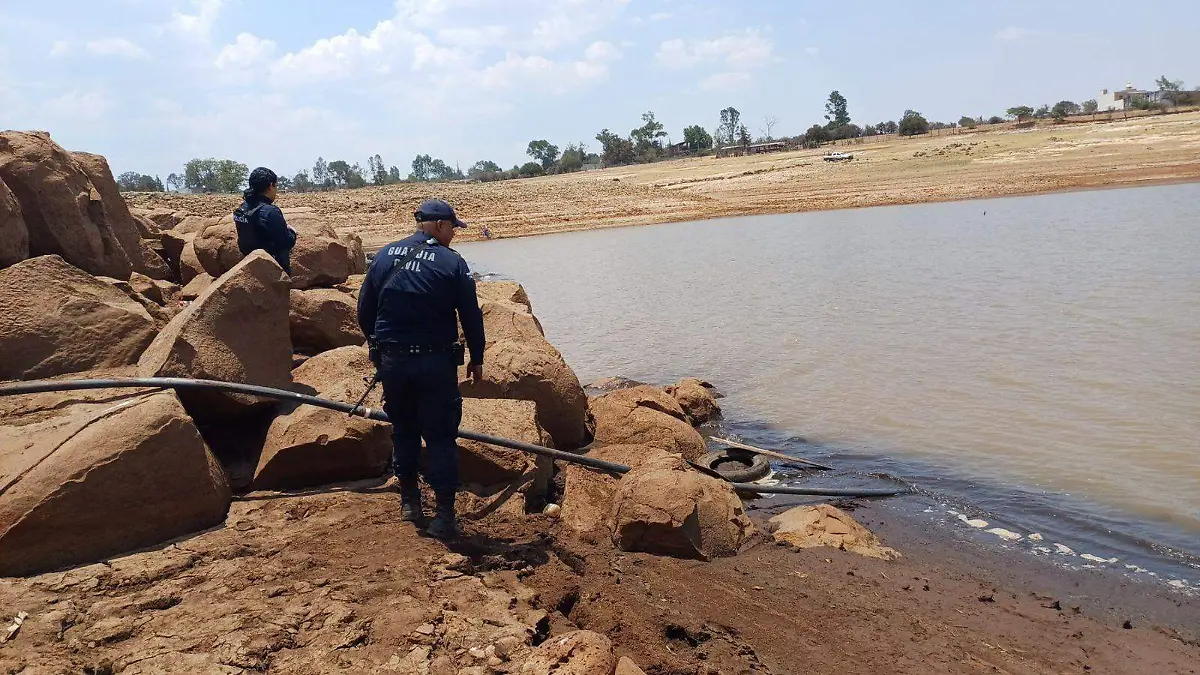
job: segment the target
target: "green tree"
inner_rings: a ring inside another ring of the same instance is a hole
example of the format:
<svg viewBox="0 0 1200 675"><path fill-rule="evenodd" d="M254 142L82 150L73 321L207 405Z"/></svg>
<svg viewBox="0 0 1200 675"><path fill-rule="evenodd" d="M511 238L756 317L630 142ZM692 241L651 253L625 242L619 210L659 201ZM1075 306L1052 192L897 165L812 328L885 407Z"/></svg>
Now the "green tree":
<svg viewBox="0 0 1200 675"><path fill-rule="evenodd" d="M170 173L167 178L166 183L166 187L176 191L181 190L184 186L184 177L175 173Z"/></svg>
<svg viewBox="0 0 1200 675"><path fill-rule="evenodd" d="M968 116L964 116L960 118L958 123L960 127L970 129L974 129L976 126L976 120Z"/></svg>
<svg viewBox="0 0 1200 675"><path fill-rule="evenodd" d="M559 162L560 170L566 173L578 171L582 169L586 152L586 148L582 142L577 144L569 144L563 152Z"/></svg>
<svg viewBox="0 0 1200 675"><path fill-rule="evenodd" d="M489 160L479 160L470 167L467 173L468 177L475 179L480 179L489 174L496 174L502 171L499 165Z"/></svg>
<svg viewBox="0 0 1200 675"><path fill-rule="evenodd" d="M226 159L218 160L214 158L200 159L191 159L185 166L183 179L184 185L189 191L206 193L223 192L229 193L239 191L245 182L249 172L248 167L244 164L231 160Z"/></svg>
<svg viewBox="0 0 1200 675"><path fill-rule="evenodd" d="M1082 105L1082 112L1089 114L1093 114L1097 112L1098 108L1098 104L1095 99L1091 99L1086 101Z"/></svg>
<svg viewBox="0 0 1200 675"><path fill-rule="evenodd" d="M545 171L542 165L536 162L528 162L520 167L519 171L520 177L533 177L543 175Z"/></svg>
<svg viewBox="0 0 1200 675"><path fill-rule="evenodd" d="M888 134L894 134L898 133L899 128L898 124L894 121L888 121L882 125L883 129L883 133Z"/></svg>
<svg viewBox="0 0 1200 675"><path fill-rule="evenodd" d="M1009 108L1006 112L1008 116L1014 118L1018 124L1022 123L1025 119L1032 117L1035 113L1034 109L1028 106L1017 106Z"/></svg>
<svg viewBox="0 0 1200 675"><path fill-rule="evenodd" d="M663 124L657 121L653 112L649 111L641 115L643 125L631 131L630 136L635 145L635 149L640 153L645 153L652 147L662 148L659 139L667 136Z"/></svg>
<svg viewBox="0 0 1200 675"><path fill-rule="evenodd" d="M913 136L928 133L930 126L928 122L919 112L911 110L906 110L898 126L898 133L902 136Z"/></svg>
<svg viewBox="0 0 1200 675"><path fill-rule="evenodd" d="M692 125L684 129L683 134L685 143L690 150L704 150L711 149L713 145L713 138L701 125Z"/></svg>
<svg viewBox="0 0 1200 675"><path fill-rule="evenodd" d="M827 127L819 124L815 124L807 130L803 137L803 145L808 148L818 148L821 144L830 140L830 133Z"/></svg>
<svg viewBox="0 0 1200 675"><path fill-rule="evenodd" d="M292 180L292 190L296 192L310 192L315 188L307 172L302 170L296 173Z"/></svg>
<svg viewBox="0 0 1200 675"><path fill-rule="evenodd" d="M1156 80L1156 85L1162 93L1162 99L1171 101L1172 105L1178 105L1181 91L1184 85L1182 80L1173 81L1169 79L1165 75Z"/></svg>
<svg viewBox="0 0 1200 675"><path fill-rule="evenodd" d="M318 189L325 189L331 186L327 163L322 157L318 157L314 165L312 173L312 181Z"/></svg>
<svg viewBox="0 0 1200 675"><path fill-rule="evenodd" d="M602 151L601 158L604 166L614 166L632 163L635 157L633 144L630 140L621 137L607 129L604 129L596 135L596 139L601 145Z"/></svg>
<svg viewBox="0 0 1200 675"><path fill-rule="evenodd" d="M743 124L738 128L737 143L745 147L751 145L751 137L746 126Z"/></svg>
<svg viewBox="0 0 1200 675"><path fill-rule="evenodd" d="M721 110L719 114L720 123L717 129L716 143L722 145L732 145L736 142L738 131L740 124L740 112L731 106Z"/></svg>
<svg viewBox="0 0 1200 675"><path fill-rule="evenodd" d="M408 178L411 181L428 181L434 177L432 166L433 160L431 156L427 154L423 155L418 154L411 163L411 171Z"/></svg>
<svg viewBox="0 0 1200 675"><path fill-rule="evenodd" d="M1034 117L1038 119L1044 119L1050 116L1050 108L1049 104L1042 104L1034 113Z"/></svg>
<svg viewBox="0 0 1200 675"><path fill-rule="evenodd" d="M368 172L373 183L378 186L385 185L389 182L389 173L380 155L378 154L368 158Z"/></svg>
<svg viewBox="0 0 1200 675"><path fill-rule="evenodd" d="M400 170L397 166L394 165L390 167L388 172L389 182L393 183L397 183L402 180Z"/></svg>
<svg viewBox="0 0 1200 675"><path fill-rule="evenodd" d="M1078 113L1081 109L1080 105L1071 101L1064 100L1057 103L1052 107L1051 116L1058 121L1063 121L1070 115Z"/></svg>
<svg viewBox="0 0 1200 675"><path fill-rule="evenodd" d="M826 111L825 117L830 128L835 128L846 125L850 122L850 117L848 113L848 104L846 98L839 93L840 92L836 90L830 93L825 107Z"/></svg>
<svg viewBox="0 0 1200 675"><path fill-rule="evenodd" d="M996 124L1000 124L1004 122L1003 118L999 116L991 116L987 121L987 123L992 125Z"/></svg>
<svg viewBox="0 0 1200 675"><path fill-rule="evenodd" d="M131 171L120 174L116 179L118 189L123 192L161 192L165 191L161 181L157 177L153 177L145 174L140 174Z"/></svg>
<svg viewBox="0 0 1200 675"><path fill-rule="evenodd" d="M526 154L540 162L544 170L549 170L555 163L559 155L559 147L544 140L538 140L530 141L527 147Z"/></svg>
<svg viewBox="0 0 1200 675"><path fill-rule="evenodd" d="M293 187L292 179L285 175L279 175L277 178L277 189L283 191L291 191Z"/></svg>

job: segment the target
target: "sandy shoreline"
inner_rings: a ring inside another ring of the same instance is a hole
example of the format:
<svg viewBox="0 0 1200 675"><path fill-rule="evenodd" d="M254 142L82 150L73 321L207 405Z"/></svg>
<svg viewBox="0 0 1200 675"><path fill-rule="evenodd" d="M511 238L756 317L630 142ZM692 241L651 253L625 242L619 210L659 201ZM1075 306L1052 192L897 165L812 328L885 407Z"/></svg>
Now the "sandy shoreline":
<svg viewBox="0 0 1200 675"><path fill-rule="evenodd" d="M836 148L855 153L855 161L831 164L820 159L827 149L730 158L696 158L497 183L404 184L320 193L282 195L280 205L311 207L342 230L359 233L368 249L380 246L411 230L411 212L420 200L432 195L447 198L472 225L459 241L477 241L485 224L496 238L728 217L937 202L1200 180L1200 112L1099 123L1041 126L1029 129L981 131L908 139L891 138ZM137 206L166 208L206 216L227 215L239 203L236 195L128 194L127 199Z"/></svg>

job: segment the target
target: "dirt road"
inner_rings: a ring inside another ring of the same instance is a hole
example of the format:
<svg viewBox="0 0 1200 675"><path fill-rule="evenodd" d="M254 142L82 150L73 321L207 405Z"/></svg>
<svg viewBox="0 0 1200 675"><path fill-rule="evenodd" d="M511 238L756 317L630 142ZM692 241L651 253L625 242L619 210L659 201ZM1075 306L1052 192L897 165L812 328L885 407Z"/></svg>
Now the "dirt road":
<svg viewBox="0 0 1200 675"><path fill-rule="evenodd" d="M827 149L727 158L695 158L497 183L408 184L309 194L284 194L281 206L311 206L341 229L359 233L370 250L411 230L411 212L423 197L438 196L448 199L472 225L487 225L495 237L525 236L557 232L735 216L951 200L1200 179L1200 112L1105 122L1039 126L1028 129L984 130L909 139L890 138L835 148L854 153L852 162L832 163L821 160ZM136 194L128 198L139 206L161 206L205 216L227 215L239 201L231 195ZM481 238L479 226L465 232L463 242Z"/></svg>

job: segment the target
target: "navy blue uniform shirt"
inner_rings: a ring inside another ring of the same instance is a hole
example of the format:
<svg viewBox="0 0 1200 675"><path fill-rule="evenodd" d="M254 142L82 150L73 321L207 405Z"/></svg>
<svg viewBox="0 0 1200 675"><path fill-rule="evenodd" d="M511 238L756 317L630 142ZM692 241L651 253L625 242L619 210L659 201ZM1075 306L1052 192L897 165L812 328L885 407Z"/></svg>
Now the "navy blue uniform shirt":
<svg viewBox="0 0 1200 675"><path fill-rule="evenodd" d="M290 276L290 253L295 243L295 235L287 225L281 210L263 195L247 194L243 203L234 211L234 219L237 230L239 248L243 255L247 255L254 250L263 249L275 259Z"/></svg>
<svg viewBox="0 0 1200 675"><path fill-rule="evenodd" d="M432 237L419 232L404 239L391 243L378 251L369 269L359 294L358 317L361 330L379 344L432 345L449 345L458 339L458 322L461 321L472 364L482 364L485 341L483 318L478 302L475 283L465 262L457 252L434 242L396 273L385 289L384 284L395 263L404 257L411 247Z"/></svg>

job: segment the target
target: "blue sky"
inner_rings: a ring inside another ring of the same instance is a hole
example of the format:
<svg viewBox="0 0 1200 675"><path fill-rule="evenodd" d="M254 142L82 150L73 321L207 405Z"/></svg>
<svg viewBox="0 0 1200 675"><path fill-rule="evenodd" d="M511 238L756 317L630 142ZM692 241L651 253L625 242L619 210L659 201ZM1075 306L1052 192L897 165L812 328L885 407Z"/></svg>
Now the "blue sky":
<svg viewBox="0 0 1200 675"><path fill-rule="evenodd" d="M868 0L846 3L769 0L341 0L60 0L54 3L0 0L0 128L47 129L65 148L105 153L116 172L135 170L165 176L196 156L228 157L288 174L311 165L317 156L362 163L375 152L407 172L414 154L428 153L465 168L480 158L507 166L524 161L527 141L543 137L561 146L582 140L598 150L594 135L603 127L625 134L651 109L676 141L691 123L714 129L720 109L732 104L755 134L768 114L779 119L773 135L794 135L822 119L824 99L835 88L848 98L851 117L860 124L896 119L909 107L937 120L1002 113L1008 106L1093 98L1103 87L1148 86L1160 75L1184 80L1189 89L1200 85L1200 62L1195 49L1200 3L1195 0L1143 0L1139 2L1015 0L905 3Z"/></svg>

